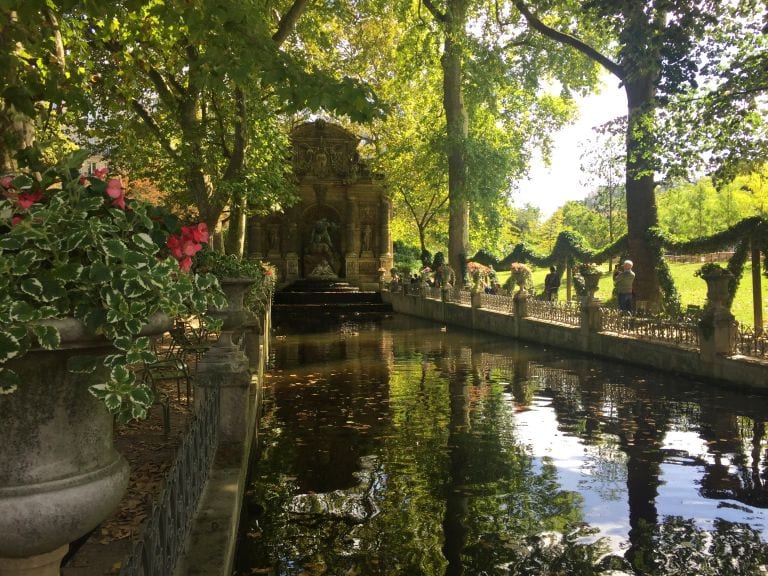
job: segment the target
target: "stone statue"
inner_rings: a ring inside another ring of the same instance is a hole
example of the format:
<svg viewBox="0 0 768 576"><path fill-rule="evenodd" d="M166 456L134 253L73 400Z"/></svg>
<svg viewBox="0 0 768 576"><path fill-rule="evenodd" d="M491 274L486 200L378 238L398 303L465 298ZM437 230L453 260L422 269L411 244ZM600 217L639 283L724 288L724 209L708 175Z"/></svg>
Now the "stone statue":
<svg viewBox="0 0 768 576"><path fill-rule="evenodd" d="M361 232L361 248L363 252L367 252L371 251L371 247L372 231L370 224L365 224Z"/></svg>
<svg viewBox="0 0 768 576"><path fill-rule="evenodd" d="M310 241L310 252L314 254L323 254L332 255L332 241L329 231L330 223L324 218L316 221L312 230Z"/></svg>

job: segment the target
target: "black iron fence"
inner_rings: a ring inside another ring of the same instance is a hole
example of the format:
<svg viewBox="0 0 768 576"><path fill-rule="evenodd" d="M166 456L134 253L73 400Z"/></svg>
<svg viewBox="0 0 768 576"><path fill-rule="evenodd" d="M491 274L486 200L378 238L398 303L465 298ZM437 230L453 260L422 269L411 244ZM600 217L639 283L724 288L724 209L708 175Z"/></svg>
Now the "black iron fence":
<svg viewBox="0 0 768 576"><path fill-rule="evenodd" d="M176 460L171 468L162 492L153 504L151 514L143 526L140 536L135 542L131 552L124 562L119 576L171 576L185 543L211 468L218 441L220 402L220 392L218 387L210 387L205 399L194 417L177 453Z"/></svg>

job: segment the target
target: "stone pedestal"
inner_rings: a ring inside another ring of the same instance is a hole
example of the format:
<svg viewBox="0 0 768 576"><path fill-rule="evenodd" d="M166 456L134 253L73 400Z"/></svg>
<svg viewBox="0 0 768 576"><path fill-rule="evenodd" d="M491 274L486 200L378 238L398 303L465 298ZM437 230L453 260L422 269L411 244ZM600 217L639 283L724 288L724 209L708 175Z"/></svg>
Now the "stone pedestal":
<svg viewBox="0 0 768 576"><path fill-rule="evenodd" d="M523 318L527 317L527 295L524 290L520 289L515 293L513 297L514 309L514 314L515 318Z"/></svg>
<svg viewBox="0 0 768 576"><path fill-rule="evenodd" d="M204 356L198 364L196 380L195 403L201 404L212 387L219 387L221 396L220 431L222 442L239 442L245 439L251 414L249 401L251 378L248 359L232 340L232 332L223 332L219 340Z"/></svg>
<svg viewBox="0 0 768 576"><path fill-rule="evenodd" d="M735 341L736 333L735 318L728 307L729 284L733 277L730 273L702 276L707 284L707 299L704 312L699 322L699 330L700 350L703 360L717 355L728 355L732 353Z"/></svg>

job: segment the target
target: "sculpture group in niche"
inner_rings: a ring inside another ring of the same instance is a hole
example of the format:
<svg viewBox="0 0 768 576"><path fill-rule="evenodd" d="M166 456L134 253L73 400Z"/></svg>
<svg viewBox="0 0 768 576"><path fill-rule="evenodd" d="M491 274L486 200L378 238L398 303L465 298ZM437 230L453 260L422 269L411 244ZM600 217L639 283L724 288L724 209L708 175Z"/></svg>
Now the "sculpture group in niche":
<svg viewBox="0 0 768 576"><path fill-rule="evenodd" d="M317 277L321 274L326 277L330 274L336 276L340 273L341 260L335 248L331 233L338 225L324 217L316 220L312 226L306 248L304 259L304 268L308 276Z"/></svg>

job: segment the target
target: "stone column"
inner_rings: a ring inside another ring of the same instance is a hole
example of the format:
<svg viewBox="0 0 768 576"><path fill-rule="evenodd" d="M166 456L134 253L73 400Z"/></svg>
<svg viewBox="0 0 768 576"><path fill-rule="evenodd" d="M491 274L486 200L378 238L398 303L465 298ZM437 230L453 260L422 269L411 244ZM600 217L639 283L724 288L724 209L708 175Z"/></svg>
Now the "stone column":
<svg viewBox="0 0 768 576"><path fill-rule="evenodd" d="M360 252L360 241L359 237L360 223L360 207L358 204L358 195L348 191L347 196L347 256L354 254L356 257Z"/></svg>
<svg viewBox="0 0 768 576"><path fill-rule="evenodd" d="M390 230L391 210L391 199L383 194L381 197L380 211L379 254L380 258L392 259L392 243Z"/></svg>
<svg viewBox="0 0 768 576"><path fill-rule="evenodd" d="M292 210L289 214L290 223L288 227L288 231L286 241L286 253L285 257L286 261L286 281L291 282L297 279L299 275L299 259L298 252L299 248L298 235L298 224L296 223L298 215Z"/></svg>
<svg viewBox="0 0 768 576"><path fill-rule="evenodd" d="M581 343L582 349L586 351L590 350L590 340L591 335L599 332L602 328L602 314L600 310L600 301L594 298L583 301L580 308L581 318L580 316Z"/></svg>
<svg viewBox="0 0 768 576"><path fill-rule="evenodd" d="M359 243L359 198L357 194L347 190L346 199L346 216L347 218L346 235L345 272L347 280L351 283L355 284L359 282L359 256L360 252Z"/></svg>
<svg viewBox="0 0 768 576"><path fill-rule="evenodd" d="M263 259L262 235L263 233L261 223L257 216L249 219L248 230L248 254L251 259Z"/></svg>
<svg viewBox="0 0 768 576"><path fill-rule="evenodd" d="M253 416L251 412L251 377L248 359L234 341L236 335L242 336L242 326L247 317L243 303L244 293L254 283L253 279L219 279L227 298L227 309L211 312L224 320L219 340L209 350L198 363L195 400L196 404L200 405L212 387L219 387L221 396L220 421L221 442L241 442L246 438L250 421Z"/></svg>

